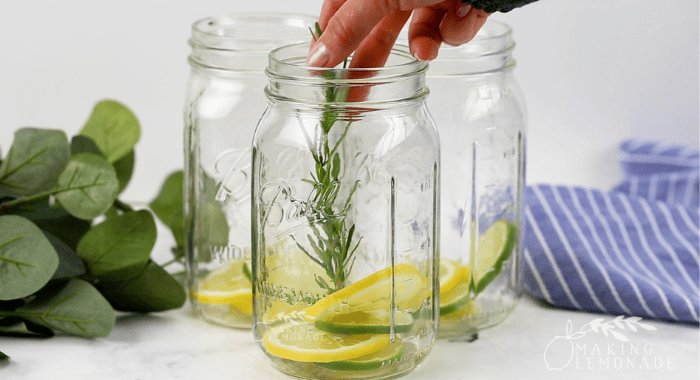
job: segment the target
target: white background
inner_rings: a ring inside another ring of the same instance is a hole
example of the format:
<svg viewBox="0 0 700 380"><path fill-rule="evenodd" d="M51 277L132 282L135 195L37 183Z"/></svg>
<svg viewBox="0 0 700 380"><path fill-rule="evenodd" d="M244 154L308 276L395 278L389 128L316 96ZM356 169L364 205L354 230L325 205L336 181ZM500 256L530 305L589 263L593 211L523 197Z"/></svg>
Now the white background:
<svg viewBox="0 0 700 380"><path fill-rule="evenodd" d="M523 8L491 16L513 25L518 65L515 73L526 95L529 114L528 157L528 182L580 185L607 189L621 179L614 151L622 140L631 137L655 138L694 146L698 145L699 108L698 87L698 0L542 0ZM24 1L3 1L0 17L0 146L6 154L15 129L25 126L63 129L70 137L79 131L97 101L107 98L118 100L132 109L141 122L142 134L137 150L135 175L122 198L128 201L148 201L154 197L167 174L183 167L182 138L182 109L189 68L186 61L191 23L198 19L219 14L250 11L291 12L318 14L322 0L270 0L264 1L216 0L132 0L110 1L86 0L28 0Z"/></svg>

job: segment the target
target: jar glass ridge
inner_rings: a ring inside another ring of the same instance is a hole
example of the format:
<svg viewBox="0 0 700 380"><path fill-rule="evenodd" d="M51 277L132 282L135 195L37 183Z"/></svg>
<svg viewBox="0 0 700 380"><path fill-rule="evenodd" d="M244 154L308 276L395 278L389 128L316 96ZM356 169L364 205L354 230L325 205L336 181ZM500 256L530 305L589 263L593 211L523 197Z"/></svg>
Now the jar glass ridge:
<svg viewBox="0 0 700 380"><path fill-rule="evenodd" d="M186 286L194 313L208 321L230 327L248 328L252 326L252 286L245 271L250 269L251 242L250 233L250 146L257 121L267 102L263 90L267 80L264 71L269 53L272 49L292 43L310 41L309 27L313 27L316 17L303 15L242 13L205 18L194 23L189 44L192 49L188 59L191 69L185 102L184 117L185 162L184 175Z"/></svg>
<svg viewBox="0 0 700 380"><path fill-rule="evenodd" d="M389 378L407 373L420 364L433 346L437 330L437 286L439 141L432 119L424 103L428 92L423 80L428 64L414 60L406 48L395 47L385 67L373 69L317 69L304 66L308 43L277 48L270 55L266 93L270 101L257 127L253 145L253 264L255 337L275 368L298 378L346 379L351 378ZM346 350L334 350L331 343L349 346Z"/></svg>

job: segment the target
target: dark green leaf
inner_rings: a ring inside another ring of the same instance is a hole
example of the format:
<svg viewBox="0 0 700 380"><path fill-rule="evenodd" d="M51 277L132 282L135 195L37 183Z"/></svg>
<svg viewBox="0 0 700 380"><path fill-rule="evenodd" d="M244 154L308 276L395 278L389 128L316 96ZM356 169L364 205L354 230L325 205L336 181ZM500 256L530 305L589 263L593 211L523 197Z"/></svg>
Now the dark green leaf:
<svg viewBox="0 0 700 380"><path fill-rule="evenodd" d="M7 157L0 165L0 184L2 194L21 195L29 195L49 190L53 187L59 174L67 162L70 154L68 142L65 133L61 131L30 128L23 128L15 131L15 138Z"/></svg>
<svg viewBox="0 0 700 380"><path fill-rule="evenodd" d="M105 158L91 153L80 153L70 157L68 164L58 178L55 196L64 208L73 215L82 219L92 219L107 211L116 198L119 184L114 168Z"/></svg>
<svg viewBox="0 0 700 380"><path fill-rule="evenodd" d="M131 150L124 156L118 160L113 163L119 182L119 188L118 192L121 193L125 189L129 182L132 176L133 172L135 158L135 154L133 150Z"/></svg>
<svg viewBox="0 0 700 380"><path fill-rule="evenodd" d="M74 278L66 282L62 281L52 282L40 291L35 299L14 311L17 315L32 323L70 334L85 337L101 337L108 336L114 326L116 318L115 312L105 298L89 282Z"/></svg>
<svg viewBox="0 0 700 380"><path fill-rule="evenodd" d="M54 335L53 331L47 327L34 324L16 317L10 317L2 320L0 324L0 335L3 336L36 337L50 337Z"/></svg>
<svg viewBox="0 0 700 380"><path fill-rule="evenodd" d="M131 151L138 140L140 136L140 129L138 121L131 111L123 105L114 101L107 100L98 103L95 107L88 121L79 134L92 138L106 156L109 162L113 163L125 156Z"/></svg>
<svg viewBox="0 0 700 380"><path fill-rule="evenodd" d="M75 135L71 140L71 154L74 155L80 153L93 153L103 157L106 157L99 147L92 138L82 135Z"/></svg>
<svg viewBox="0 0 700 380"><path fill-rule="evenodd" d="M0 216L0 300L10 300L25 297L37 291L49 281L58 267L58 255L50 243L39 228L26 218L13 215Z"/></svg>
<svg viewBox="0 0 700 380"><path fill-rule="evenodd" d="M80 276L86 273L85 267L82 261L75 251L64 243L64 242L57 237L46 231L42 231L57 252L59 259L59 264L57 269L51 279L54 280Z"/></svg>
<svg viewBox="0 0 700 380"><path fill-rule="evenodd" d="M5 311L11 311L21 306L25 303L23 299L13 299L15 300L1 301L0 302L0 310ZM2 321L0 319L0 325Z"/></svg>
<svg viewBox="0 0 700 380"><path fill-rule="evenodd" d="M183 245L184 241L183 196L183 180L184 176L182 171L177 171L169 175L163 184L157 197L151 202L149 206L160 220L173 231L178 245Z"/></svg>
<svg viewBox="0 0 700 380"><path fill-rule="evenodd" d="M21 215L32 221L41 229L57 237L73 250L75 250L78 242L91 226L91 222L77 218L71 215L61 207L53 207L49 205L46 199L33 205L32 209L22 213Z"/></svg>
<svg viewBox="0 0 700 380"><path fill-rule="evenodd" d="M157 234L155 222L151 213L145 210L124 213L109 219L91 228L79 242L77 248L77 252L87 265L89 274L96 277L108 278L114 280L119 280L133 277L138 274L147 263L152 249L155 244Z"/></svg>
<svg viewBox="0 0 700 380"><path fill-rule="evenodd" d="M182 285L156 263L149 261L143 271L135 278L125 281L100 283L98 286L115 310L137 312L155 312L178 308L182 306L187 298Z"/></svg>
<svg viewBox="0 0 700 380"><path fill-rule="evenodd" d="M8 360L9 358L9 356L0 351L0 361Z"/></svg>

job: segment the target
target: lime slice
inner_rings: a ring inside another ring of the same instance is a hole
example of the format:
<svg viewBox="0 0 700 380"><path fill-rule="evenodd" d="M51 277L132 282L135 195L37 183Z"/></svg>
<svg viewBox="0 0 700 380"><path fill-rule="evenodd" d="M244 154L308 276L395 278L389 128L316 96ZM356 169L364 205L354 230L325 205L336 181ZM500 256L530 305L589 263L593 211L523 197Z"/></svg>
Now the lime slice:
<svg viewBox="0 0 700 380"><path fill-rule="evenodd" d="M227 304L239 311L243 312L247 314L252 314L252 284L245 275L244 270L245 261L237 261L228 263L211 272L204 277L193 292L193 297L201 303L210 304Z"/></svg>
<svg viewBox="0 0 700 380"><path fill-rule="evenodd" d="M392 272L392 268L388 267L373 274L323 298L305 310L307 316L314 318L326 310L343 313L355 311L378 310L386 310L391 308ZM395 293L394 301L397 309L406 309L419 306L414 304L419 298L415 296L427 285L424 279L413 265L407 264L399 264L394 267L394 276L393 280Z"/></svg>
<svg viewBox="0 0 700 380"><path fill-rule="evenodd" d="M453 313L467 306L470 301L470 290L469 283L463 282L453 289L443 295L441 293L440 306L440 315L443 316Z"/></svg>
<svg viewBox="0 0 700 380"><path fill-rule="evenodd" d="M370 334L356 335L335 334L322 331L316 328L312 322L290 322L275 327L267 331L263 339L263 344L268 353L281 358L302 362L309 362L326 363L352 359L378 352L390 343L389 335L374 335Z"/></svg>
<svg viewBox="0 0 700 380"><path fill-rule="evenodd" d="M357 311L341 314L330 312L323 312L318 315L315 325L318 329L325 331L334 333L355 334L389 334L391 331L391 316L389 310L385 310ZM413 317L408 313L400 311L395 311L394 316L394 333L407 333L411 331L413 323Z"/></svg>
<svg viewBox="0 0 700 380"><path fill-rule="evenodd" d="M443 294L448 291L452 289L460 283L463 279L463 268L458 262L444 258L440 258L439 273L440 294Z"/></svg>
<svg viewBox="0 0 700 380"><path fill-rule="evenodd" d="M404 351L403 341L397 338L394 342L388 345L380 351L351 360L343 361L338 361L327 363L316 363L320 366L330 369L344 371L363 371L374 370L390 364L400 359Z"/></svg>
<svg viewBox="0 0 700 380"><path fill-rule="evenodd" d="M480 237L479 241L478 254L474 276L475 290L477 294L484 290L487 285L501 272L503 262L509 258L514 247L517 236L517 230L514 225L504 220L498 220Z"/></svg>
<svg viewBox="0 0 700 380"><path fill-rule="evenodd" d="M462 318L463 317L475 314L478 314L482 312L482 308L477 300L473 300L464 307L454 312L450 313L446 315L441 315L442 321L454 321Z"/></svg>

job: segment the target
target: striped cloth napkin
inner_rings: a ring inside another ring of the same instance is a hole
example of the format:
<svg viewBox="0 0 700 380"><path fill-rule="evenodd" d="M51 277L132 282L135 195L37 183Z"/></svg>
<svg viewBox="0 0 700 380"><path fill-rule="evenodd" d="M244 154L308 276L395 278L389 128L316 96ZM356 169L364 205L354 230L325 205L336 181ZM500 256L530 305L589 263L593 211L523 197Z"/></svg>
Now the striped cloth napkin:
<svg viewBox="0 0 700 380"><path fill-rule="evenodd" d="M629 140L620 145L620 158L625 180L609 192L580 187L545 185L529 186L526 190L524 253L522 268L524 289L535 297L556 306L617 315L621 314L698 324L700 311L699 232L699 153L698 149L647 141Z"/></svg>

